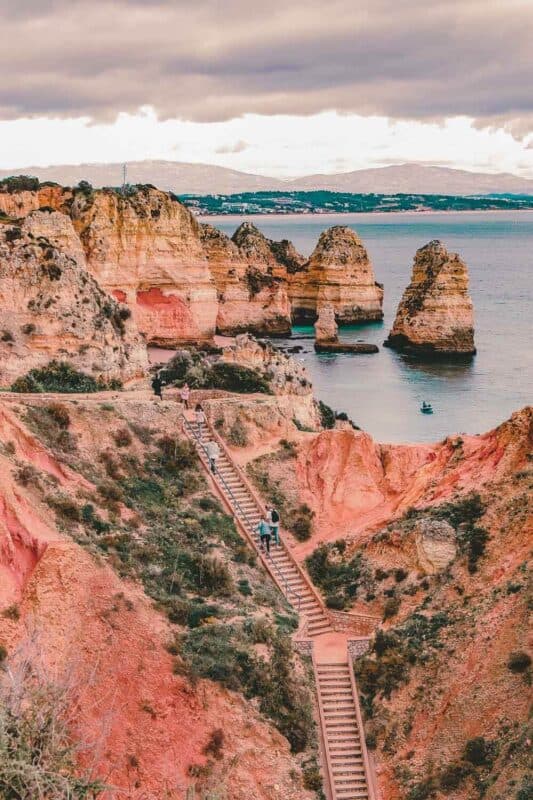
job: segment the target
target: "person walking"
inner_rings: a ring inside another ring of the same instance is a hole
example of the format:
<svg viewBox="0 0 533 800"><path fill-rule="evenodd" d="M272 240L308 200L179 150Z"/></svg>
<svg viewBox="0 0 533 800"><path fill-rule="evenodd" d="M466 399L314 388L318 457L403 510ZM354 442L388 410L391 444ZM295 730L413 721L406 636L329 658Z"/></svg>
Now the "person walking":
<svg viewBox="0 0 533 800"><path fill-rule="evenodd" d="M212 473L216 475L216 462L220 455L220 450L218 445L216 441L212 440L206 443L206 449L209 461L210 468Z"/></svg>
<svg viewBox="0 0 533 800"><path fill-rule="evenodd" d="M180 390L180 399L184 406L185 411L189 409L190 388L186 382Z"/></svg>
<svg viewBox="0 0 533 800"><path fill-rule="evenodd" d="M268 511L268 517L271 530L271 535L274 542L277 547L280 543L279 535L280 516L278 511L272 506Z"/></svg>
<svg viewBox="0 0 533 800"><path fill-rule="evenodd" d="M271 531L270 525L265 515L261 519L257 527L257 530L259 534L261 543L260 545L261 551L266 549L267 553L270 553L270 549Z"/></svg>
<svg viewBox="0 0 533 800"><path fill-rule="evenodd" d="M207 419L205 413L200 403L198 403L195 408L195 419L198 431L198 435L201 440L202 438L202 426L207 423Z"/></svg>
<svg viewBox="0 0 533 800"><path fill-rule="evenodd" d="M163 383L159 373L157 373L152 380L151 385L155 396L162 400L162 389Z"/></svg>

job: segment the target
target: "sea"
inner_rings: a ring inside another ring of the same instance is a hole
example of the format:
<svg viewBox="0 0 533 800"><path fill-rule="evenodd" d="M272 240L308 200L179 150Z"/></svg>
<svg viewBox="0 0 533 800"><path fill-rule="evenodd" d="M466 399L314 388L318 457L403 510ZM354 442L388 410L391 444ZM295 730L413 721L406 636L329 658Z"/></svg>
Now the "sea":
<svg viewBox="0 0 533 800"><path fill-rule="evenodd" d="M339 224L350 226L361 236L373 263L376 279L384 285L384 322L340 328L340 336L347 340L371 342L380 346L378 355L316 355L311 338L297 341L296 337L313 335L312 327L294 327L292 340L275 340L280 345L300 344L304 350L295 356L304 363L313 383L316 396L337 411L344 411L359 426L381 442L436 442L452 434L485 432L507 419L513 412L533 402L533 211L504 212L353 214L331 215L271 215L248 217L232 216L208 217L208 221L230 235L245 218L252 221L269 239L290 239L303 255L310 254L324 228ZM450 361L421 362L381 346L391 327L399 300L410 278L415 250L434 239L440 239L449 250L459 253L469 268L471 294L475 310L475 342L478 353L469 364ZM431 402L434 412L431 416L420 413L422 401Z"/></svg>

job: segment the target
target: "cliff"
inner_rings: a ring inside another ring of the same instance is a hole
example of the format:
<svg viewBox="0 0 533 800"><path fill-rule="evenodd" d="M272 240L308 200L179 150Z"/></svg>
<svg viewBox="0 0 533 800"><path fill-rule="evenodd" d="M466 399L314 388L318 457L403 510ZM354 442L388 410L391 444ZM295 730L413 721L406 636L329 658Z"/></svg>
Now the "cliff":
<svg viewBox="0 0 533 800"><path fill-rule="evenodd" d="M456 253L449 253L440 241L434 240L418 250L414 261L411 280L400 302L394 323L385 344L398 350L421 354L464 355L473 355L476 351L474 344L474 320L473 305L468 292L468 271L466 265Z"/></svg>
<svg viewBox="0 0 533 800"><path fill-rule="evenodd" d="M216 326L218 333L232 335L246 331L257 334L284 334L290 332L290 305L288 300L284 269L276 260L268 247L266 239L252 226L246 224L240 227L231 241L223 232L207 224L201 224L200 231L202 243L217 290L218 307ZM247 236L244 232L245 225L249 232Z"/></svg>
<svg viewBox="0 0 533 800"><path fill-rule="evenodd" d="M333 305L335 317L339 324L345 324L382 319L383 287L375 281L373 268L366 250L357 234L346 226L335 226L323 232L311 256L302 269L290 278L290 291L293 321L315 321L322 305Z"/></svg>
<svg viewBox="0 0 533 800"><path fill-rule="evenodd" d="M143 374L147 366L146 345L130 316L130 311L105 293L87 271L83 252L69 217L57 212L34 211L27 216L21 225L0 224L0 305L2 309L2 334L0 338L0 381L4 386L34 367L41 367L53 359L70 362L77 369L88 372L106 381L112 379L126 380Z"/></svg>
<svg viewBox="0 0 533 800"><path fill-rule="evenodd" d="M303 501L314 512L310 536L304 542L290 538L293 552L303 561L330 608L377 615L383 622L367 654L356 659L355 666L369 749L373 751L380 797L389 800L416 798L478 800L481 786L486 800L520 800L528 796L531 729L529 719L531 656L528 635L528 575L532 526L530 461L533 442L533 408L524 408L492 431L476 436L455 436L435 445L380 445L365 433L343 428L312 434L292 434L290 450L280 438L277 449L271 440L267 451L259 443L248 469L266 500L274 500L284 519ZM249 426L255 416L249 409Z"/></svg>
<svg viewBox="0 0 533 800"><path fill-rule="evenodd" d="M150 187L138 187L129 195L124 197L113 191L102 190L88 195L78 191L70 209L71 217L82 242L89 269L104 289L129 305L140 329L150 342L170 346L185 341L210 341L215 331L217 310L216 287L200 242L198 224L187 209L168 195Z"/></svg>
<svg viewBox="0 0 533 800"><path fill-rule="evenodd" d="M35 686L44 691L50 684L55 702L66 702L75 755L74 764L61 764L62 780L67 784L72 771L102 780L110 788L97 796L102 800L160 798L172 800L219 795L237 800L312 800L315 794L303 788L301 760L275 725L287 715L285 731L300 730L305 736L294 748L312 755L312 722L305 714L307 676L275 619L287 620L287 608L276 591L265 591L265 576L209 491L177 430L175 403L153 403L149 397L121 395L103 407L102 398L70 400L62 397L59 409L44 399L3 399L0 403L0 654L19 681L24 665L31 669ZM53 732L40 728L38 733L43 752L31 753L33 770L54 751ZM16 690L39 720L43 692L25 694L22 679ZM285 693L276 719L272 701L263 714L267 693L272 697L281 690ZM298 676L298 684L276 672L280 659ZM239 579L254 597L251 604L236 587ZM263 633L274 636L275 658L270 666L271 649ZM4 669L0 671L0 709L5 697ZM185 460L177 470L168 459L171 453ZM241 683L253 675L258 678L246 693ZM62 446L69 438L68 467ZM170 440L176 450L164 450Z"/></svg>

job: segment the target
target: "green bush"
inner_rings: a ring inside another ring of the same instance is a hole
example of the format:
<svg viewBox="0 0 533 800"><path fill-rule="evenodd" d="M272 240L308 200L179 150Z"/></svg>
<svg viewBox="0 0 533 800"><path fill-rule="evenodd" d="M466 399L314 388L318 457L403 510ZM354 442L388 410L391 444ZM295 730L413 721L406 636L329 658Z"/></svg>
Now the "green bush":
<svg viewBox="0 0 533 800"><path fill-rule="evenodd" d="M92 393L98 391L101 387L93 377L74 369L70 364L53 360L45 367L32 369L24 376L17 379L11 386L12 392L29 393L55 392L60 393Z"/></svg>
<svg viewBox="0 0 533 800"><path fill-rule="evenodd" d="M321 422L323 428L329 429L333 429L335 425L335 412L326 404L322 401L319 401L318 406L319 413Z"/></svg>
<svg viewBox="0 0 533 800"><path fill-rule="evenodd" d="M531 658L528 653L522 651L518 651L510 654L507 664L509 670L515 673L522 673L527 671L531 665Z"/></svg>
<svg viewBox="0 0 533 800"><path fill-rule="evenodd" d="M439 775L439 787L443 790L457 789L461 784L470 771L467 765L460 763L453 763L446 766Z"/></svg>
<svg viewBox="0 0 533 800"><path fill-rule="evenodd" d="M272 391L266 379L256 370L240 365L222 362L213 364L207 375L205 388L214 388L239 393L259 393L272 394Z"/></svg>
<svg viewBox="0 0 533 800"><path fill-rule="evenodd" d="M69 427L70 423L70 416L67 407L63 404L55 402L56 403L51 403L45 406L45 410L58 426L59 427L65 429Z"/></svg>
<svg viewBox="0 0 533 800"><path fill-rule="evenodd" d="M397 615L400 607L400 599L396 597L389 597L386 601L384 607L383 619L386 620Z"/></svg>
<svg viewBox="0 0 533 800"><path fill-rule="evenodd" d="M22 175L10 176L0 180L0 191L8 193L14 193L26 191L37 191L40 187L40 183L38 178L32 176Z"/></svg>
<svg viewBox="0 0 533 800"><path fill-rule="evenodd" d="M465 760L476 766L483 766L491 763L493 758L493 748L492 743L487 742L484 737L479 736L467 741L465 746L464 755Z"/></svg>
<svg viewBox="0 0 533 800"><path fill-rule="evenodd" d="M358 588L364 583L366 587L370 586L370 574L360 553L348 560L343 559L346 545L342 539L333 543L320 545L311 555L306 558L306 566L313 583L321 589L325 595L328 607L342 610L352 604L357 594Z"/></svg>

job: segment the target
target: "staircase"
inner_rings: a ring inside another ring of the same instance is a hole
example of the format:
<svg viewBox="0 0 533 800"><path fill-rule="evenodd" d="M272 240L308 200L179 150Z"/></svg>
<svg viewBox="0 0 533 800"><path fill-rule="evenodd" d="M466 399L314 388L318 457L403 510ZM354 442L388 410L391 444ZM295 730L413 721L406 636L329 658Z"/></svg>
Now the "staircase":
<svg viewBox="0 0 533 800"><path fill-rule="evenodd" d="M228 453L222 440L209 424L205 423L199 426L182 415L183 431L194 445L205 468L209 471L209 462L205 445L210 441L216 441L220 451L215 473L212 477L222 497L234 516L239 526L260 557L265 566L290 604L305 620L305 633L311 637L334 631L332 627L322 602L308 578L289 552L281 538L279 547L272 542L270 554L262 550L257 527L264 512L264 508L247 479Z"/></svg>
<svg viewBox="0 0 533 800"><path fill-rule="evenodd" d="M297 563L281 539L279 547L271 543L270 554L261 549L257 526L264 511L264 507L245 475L233 460L223 441L208 423L199 426L182 415L183 431L196 448L204 468L209 472L224 503L233 515L240 530L257 553L265 567L288 601L304 621L303 633L310 639L334 631L322 601L307 576ZM326 793L329 800L377 800L365 744L357 690L350 657L347 652L345 661L338 658L333 662L319 661L312 655L316 685L323 754ZM206 447L208 441L216 441L220 451L215 474L211 473Z"/></svg>
<svg viewBox="0 0 533 800"><path fill-rule="evenodd" d="M375 796L372 790L368 758L364 741L359 732L363 730L357 698L357 694L350 663L346 660L333 663L314 662L321 726L323 733L325 755L330 781L330 793L332 800L371 800Z"/></svg>

